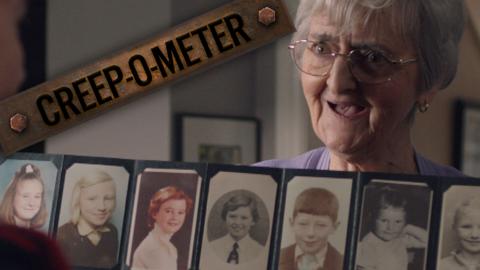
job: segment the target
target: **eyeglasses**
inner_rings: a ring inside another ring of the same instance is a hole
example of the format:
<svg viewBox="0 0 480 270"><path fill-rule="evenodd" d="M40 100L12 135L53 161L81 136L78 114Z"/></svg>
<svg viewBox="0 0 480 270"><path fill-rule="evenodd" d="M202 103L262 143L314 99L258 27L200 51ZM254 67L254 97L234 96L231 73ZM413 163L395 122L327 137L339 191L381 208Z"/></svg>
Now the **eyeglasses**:
<svg viewBox="0 0 480 270"><path fill-rule="evenodd" d="M405 64L416 62L416 59L399 59L397 60L391 59L381 52L370 48L362 48L354 49L345 54L334 51L328 43L322 42L317 42L306 40L296 40L288 46L293 60L299 70L307 74L315 76L326 76L330 71L336 57L339 56L346 57L350 71L357 81L372 84L377 84L386 82L391 80L393 74L397 71Z"/></svg>

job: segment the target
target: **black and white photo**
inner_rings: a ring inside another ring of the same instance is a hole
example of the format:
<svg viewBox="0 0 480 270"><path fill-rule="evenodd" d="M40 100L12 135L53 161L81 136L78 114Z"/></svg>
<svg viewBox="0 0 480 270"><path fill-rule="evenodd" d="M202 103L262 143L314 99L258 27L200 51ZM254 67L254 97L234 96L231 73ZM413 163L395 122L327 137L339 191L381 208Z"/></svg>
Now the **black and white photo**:
<svg viewBox="0 0 480 270"><path fill-rule="evenodd" d="M230 172L219 172L210 181L205 224L200 261L200 268L216 270L232 268L237 269L263 269L267 267L270 244L273 214L275 206L277 184L270 175Z"/></svg>
<svg viewBox="0 0 480 270"><path fill-rule="evenodd" d="M453 185L443 195L443 200L439 248L439 253L437 263L437 270L461 270L480 269L480 186L473 186Z"/></svg>
<svg viewBox="0 0 480 270"><path fill-rule="evenodd" d="M424 183L373 180L364 187L359 236L359 242L357 246L356 263L356 269L363 270L425 270L428 246L428 230L430 221L432 190Z"/></svg>

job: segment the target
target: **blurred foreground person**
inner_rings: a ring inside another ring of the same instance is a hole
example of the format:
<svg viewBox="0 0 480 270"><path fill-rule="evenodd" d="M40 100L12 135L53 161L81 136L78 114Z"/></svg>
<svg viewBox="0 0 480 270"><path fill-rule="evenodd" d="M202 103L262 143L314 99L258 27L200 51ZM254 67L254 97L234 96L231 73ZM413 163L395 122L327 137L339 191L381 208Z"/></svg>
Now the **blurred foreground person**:
<svg viewBox="0 0 480 270"><path fill-rule="evenodd" d="M65 270L69 269L63 256L54 240L51 239L41 232L4 224L5 225L0 225L0 268L3 270Z"/></svg>
<svg viewBox="0 0 480 270"><path fill-rule="evenodd" d="M19 31L19 24L25 12L26 2L25 0L0 0L0 83L0 101L16 93L25 76L23 55L24 55L20 40Z"/></svg>

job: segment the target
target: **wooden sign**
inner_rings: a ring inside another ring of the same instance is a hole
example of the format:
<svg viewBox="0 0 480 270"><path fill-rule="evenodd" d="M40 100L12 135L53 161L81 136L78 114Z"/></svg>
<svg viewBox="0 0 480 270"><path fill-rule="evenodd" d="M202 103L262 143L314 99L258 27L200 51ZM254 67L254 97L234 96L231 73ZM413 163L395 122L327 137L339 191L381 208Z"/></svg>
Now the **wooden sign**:
<svg viewBox="0 0 480 270"><path fill-rule="evenodd" d="M8 155L57 133L83 122L150 92L155 88L162 86L201 70L252 50L294 31L287 9L280 0L238 0L183 23L151 40L85 67L36 86L26 91L0 102L0 145L4 154Z"/></svg>

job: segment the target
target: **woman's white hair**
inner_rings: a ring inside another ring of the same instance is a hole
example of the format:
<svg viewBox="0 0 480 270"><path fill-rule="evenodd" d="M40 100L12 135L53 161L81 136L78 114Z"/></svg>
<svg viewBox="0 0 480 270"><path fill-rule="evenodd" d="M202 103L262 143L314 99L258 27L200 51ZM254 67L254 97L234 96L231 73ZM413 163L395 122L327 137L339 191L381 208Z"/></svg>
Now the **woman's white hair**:
<svg viewBox="0 0 480 270"><path fill-rule="evenodd" d="M415 48L417 58L419 63L421 80L420 91L429 90L435 87L442 89L448 86L455 76L458 62L458 44L463 32L465 17L465 9L463 0L300 0L295 22L297 32L293 35L293 40L306 39L309 32L312 15L320 13L327 15L331 23L337 26L339 30L339 35L351 32L354 27L367 27L373 34L379 27L386 28L401 36Z"/></svg>

